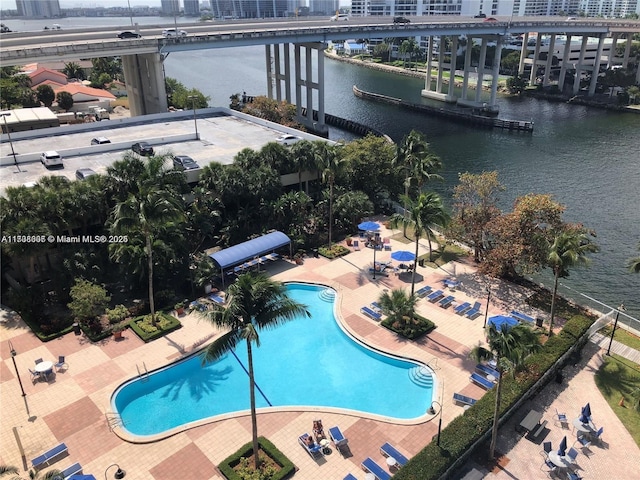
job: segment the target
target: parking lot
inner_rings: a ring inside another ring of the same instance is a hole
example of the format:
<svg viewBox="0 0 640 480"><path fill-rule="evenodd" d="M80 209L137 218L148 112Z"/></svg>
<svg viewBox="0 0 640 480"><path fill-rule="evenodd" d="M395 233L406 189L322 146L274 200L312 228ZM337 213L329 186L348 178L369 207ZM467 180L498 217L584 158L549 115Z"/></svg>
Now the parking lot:
<svg viewBox="0 0 640 480"><path fill-rule="evenodd" d="M88 167L98 173L105 173L108 166L122 158L124 153L129 152L132 144L141 141L147 141L153 146L156 154L189 155L202 167L212 162L231 164L236 154L245 148L258 150L284 133L293 133L309 140L316 140L321 138L306 134L226 109L198 110L197 125L199 140L195 136L195 122L192 114L188 112L179 112L117 120L105 120L87 125L69 126L29 132L29 138L20 139L24 132L12 134L12 142L19 161L19 171L12 161L10 142L4 141L0 146L0 156L4 162L0 169L0 191L3 195L6 186L17 186L34 182L44 175L60 175L74 181L76 169ZM64 167L47 169L39 162L39 154L49 150L57 150L63 158ZM91 145L91 139L101 136L107 137L112 144L100 145Z"/></svg>

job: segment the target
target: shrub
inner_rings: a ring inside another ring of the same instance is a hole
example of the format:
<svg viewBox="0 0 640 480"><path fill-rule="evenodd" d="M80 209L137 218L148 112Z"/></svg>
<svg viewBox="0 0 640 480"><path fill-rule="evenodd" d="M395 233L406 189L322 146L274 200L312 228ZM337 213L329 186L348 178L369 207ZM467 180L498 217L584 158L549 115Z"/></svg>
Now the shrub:
<svg viewBox="0 0 640 480"><path fill-rule="evenodd" d="M129 316L129 311L124 305L120 304L112 309L107 309L106 314L110 324L115 324L124 320Z"/></svg>
<svg viewBox="0 0 640 480"><path fill-rule="evenodd" d="M383 326L408 339L412 340L418 338L434 329L435 328L435 324L429 320L417 314L413 318L405 317L401 320L390 317L388 317L381 322Z"/></svg>
<svg viewBox="0 0 640 480"><path fill-rule="evenodd" d="M319 247L318 253L324 257L329 259L333 259L347 254L351 251L342 245L338 244L334 244L330 247Z"/></svg>
<svg viewBox="0 0 640 480"><path fill-rule="evenodd" d="M163 336L170 332L182 327L180 321L176 318L164 312L156 312L156 321L154 323L150 314L133 319L129 324L129 325L133 330L143 341L148 342Z"/></svg>

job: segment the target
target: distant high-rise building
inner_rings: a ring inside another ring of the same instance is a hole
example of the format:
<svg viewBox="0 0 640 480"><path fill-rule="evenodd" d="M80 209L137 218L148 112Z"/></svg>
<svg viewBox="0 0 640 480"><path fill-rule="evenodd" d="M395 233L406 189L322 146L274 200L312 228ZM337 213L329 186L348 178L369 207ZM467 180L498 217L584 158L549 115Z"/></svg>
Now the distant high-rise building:
<svg viewBox="0 0 640 480"><path fill-rule="evenodd" d="M282 17L294 11L289 12L288 7L288 0L216 0L211 3L214 15L223 18L263 18Z"/></svg>
<svg viewBox="0 0 640 480"><path fill-rule="evenodd" d="M163 14L169 15L178 14L180 11L180 0L161 0L161 10Z"/></svg>
<svg viewBox="0 0 640 480"><path fill-rule="evenodd" d="M199 16L200 12L200 9L199 0L183 0L184 10L185 17L186 16Z"/></svg>
<svg viewBox="0 0 640 480"><path fill-rule="evenodd" d="M61 15L61 11L59 3L59 0L16 0L17 13L20 16L42 18L49 18L58 17Z"/></svg>

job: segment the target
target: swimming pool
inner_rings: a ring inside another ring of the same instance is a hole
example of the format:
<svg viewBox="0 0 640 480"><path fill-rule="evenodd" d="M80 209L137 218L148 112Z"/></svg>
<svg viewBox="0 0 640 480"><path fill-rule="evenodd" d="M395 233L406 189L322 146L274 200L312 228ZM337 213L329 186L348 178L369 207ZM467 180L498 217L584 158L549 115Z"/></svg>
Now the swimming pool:
<svg viewBox="0 0 640 480"><path fill-rule="evenodd" d="M424 415L432 400L432 377L430 369L416 363L381 354L357 342L342 330L334 316L334 291L321 286L295 283L286 285L289 297L308 306L311 318L301 317L270 330L260 332L260 347L253 349L257 408L294 406L333 407L399 419L412 419ZM119 413L126 431L135 436L158 435L199 420L249 409L249 384L246 370L246 344L241 341L235 352L231 352L218 361L202 368L199 355L195 355L153 372L146 378L136 378L120 386L112 396L111 402L115 412Z"/></svg>

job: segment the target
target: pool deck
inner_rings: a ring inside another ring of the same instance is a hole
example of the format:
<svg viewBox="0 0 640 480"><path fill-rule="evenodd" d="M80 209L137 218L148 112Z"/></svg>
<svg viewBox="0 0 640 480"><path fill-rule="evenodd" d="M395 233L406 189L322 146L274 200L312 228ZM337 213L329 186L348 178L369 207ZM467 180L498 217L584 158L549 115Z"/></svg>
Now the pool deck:
<svg viewBox="0 0 640 480"><path fill-rule="evenodd" d="M206 480L223 478L215 465L252 439L249 415L215 421L150 444L126 443L111 431L105 414L111 411L110 396L119 384L137 375L137 369L156 369L193 351L217 335L213 328L194 314L182 316L183 328L146 345L127 329L121 342L110 338L96 344L72 333L43 344L12 311L0 310L0 383L0 465L14 465L22 471L30 467L30 460L63 441L69 448L68 457L57 460L52 466L61 469L79 461L85 471L101 479L106 468L115 462L127 472L127 479L154 480ZM379 276L374 280L368 270L373 262L373 250L364 247L332 262L322 258L306 258L302 266L281 259L266 266L272 278L282 281L305 281L330 285L337 290L341 320L347 329L373 347L430 364L441 383L433 398L443 405L443 427L464 410L451 402L454 391L479 399L485 391L468 380L476 363L468 358L471 348L484 340L483 330L487 283L492 291L489 316L516 309L534 317L545 313L534 311L524 303L525 293L520 287L478 276L472 263L450 263L438 269L418 267L415 290L426 284L455 296L455 303L481 301L482 313L472 320L422 299L417 310L437 324L437 329L418 342L405 341L360 313L360 308L376 300L385 289L411 288L410 274ZM502 429L497 448L504 456L500 468L486 474L486 478L547 478L541 469L541 440L552 441L555 448L564 434L570 447L576 439L571 430L554 425L552 417L556 408L573 418L578 416L580 407L589 401L596 424L605 428L603 446L592 446L589 459L580 451L578 472L586 478L634 478L640 450L594 385L594 376L605 352L590 342L576 367L566 367L564 383L549 385ZM298 466L295 478L314 480L341 479L349 473L364 479L361 463L368 455L387 469L378 447L388 441L408 457L415 455L437 432L437 415L417 424L405 425L315 408L302 408L258 414L258 433L268 438ZM319 461L313 460L297 442L298 435L311 431L313 419L322 419L325 430L337 424L349 440L350 453L344 459L335 449ZM537 442L528 441L512 428L530 408L538 409L550 423ZM63 354L69 366L44 381L32 383L28 372L37 357L52 361ZM22 397L8 346L9 339L17 353L15 360L27 397ZM454 292L442 288L442 279L452 277L462 283ZM391 239L392 250L414 250L415 246ZM375 260L384 261L390 258L390 251L377 251ZM382 228L383 238L395 233ZM426 241L420 251L427 253ZM25 454L20 453L17 437Z"/></svg>

